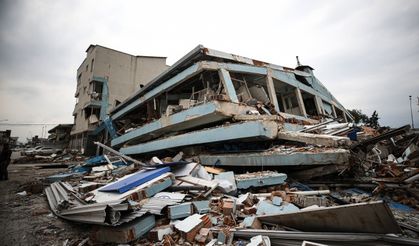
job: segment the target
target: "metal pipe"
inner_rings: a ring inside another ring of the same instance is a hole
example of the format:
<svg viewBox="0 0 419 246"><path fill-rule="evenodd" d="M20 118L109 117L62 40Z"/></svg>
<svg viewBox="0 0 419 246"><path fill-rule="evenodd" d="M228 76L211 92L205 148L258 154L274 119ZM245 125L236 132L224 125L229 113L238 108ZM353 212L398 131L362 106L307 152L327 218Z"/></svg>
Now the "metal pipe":
<svg viewBox="0 0 419 246"><path fill-rule="evenodd" d="M330 190L318 190L316 191L302 191L286 192L290 194L303 195L323 195L330 194Z"/></svg>
<svg viewBox="0 0 419 246"><path fill-rule="evenodd" d="M412 98L411 100L412 96L410 94L409 96L410 105L411 117L411 124L413 129L414 127L413 113L412 106Z"/></svg>
<svg viewBox="0 0 419 246"><path fill-rule="evenodd" d="M95 142L93 143L107 150L112 153L117 155L127 160L144 167L144 166L148 166L147 165L126 155L123 154L115 150L110 147L103 144L99 142Z"/></svg>

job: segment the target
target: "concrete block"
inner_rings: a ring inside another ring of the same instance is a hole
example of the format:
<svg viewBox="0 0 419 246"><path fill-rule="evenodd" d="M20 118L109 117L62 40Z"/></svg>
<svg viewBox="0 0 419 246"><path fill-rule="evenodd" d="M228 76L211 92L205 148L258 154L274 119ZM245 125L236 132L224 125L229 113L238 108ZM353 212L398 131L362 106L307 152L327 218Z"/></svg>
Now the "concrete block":
<svg viewBox="0 0 419 246"><path fill-rule="evenodd" d="M279 206L273 205L271 202L267 201L264 200L259 203L258 206L256 213L257 215L261 215L280 214L295 212L298 212L300 209L291 203L283 203L283 205Z"/></svg>
<svg viewBox="0 0 419 246"><path fill-rule="evenodd" d="M275 205L280 206L282 202L283 201L281 197L275 196L272 198L272 204Z"/></svg>
<svg viewBox="0 0 419 246"><path fill-rule="evenodd" d="M287 177L287 175L283 173L279 173L270 171L266 171L262 172L248 173L245 174L235 175L236 182L238 190L239 189L247 189L251 187L260 187L265 186L276 185L284 183Z"/></svg>
<svg viewBox="0 0 419 246"><path fill-rule="evenodd" d="M177 205L169 206L168 209L168 215L170 219L178 219L187 217L193 214L193 209L191 201L186 203L184 203Z"/></svg>

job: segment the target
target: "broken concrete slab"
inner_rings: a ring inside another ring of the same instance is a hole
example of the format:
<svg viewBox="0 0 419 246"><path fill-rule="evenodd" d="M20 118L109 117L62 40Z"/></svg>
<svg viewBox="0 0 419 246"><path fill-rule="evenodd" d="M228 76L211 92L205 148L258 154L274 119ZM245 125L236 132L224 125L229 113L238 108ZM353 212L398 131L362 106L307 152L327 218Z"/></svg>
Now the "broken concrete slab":
<svg viewBox="0 0 419 246"><path fill-rule="evenodd" d="M147 141L161 136L169 132L195 128L201 125L206 125L210 123L228 119L238 114L244 114L253 107L228 102L218 101L211 101L171 115L163 115L160 119L145 125L139 127L112 140L112 146L118 146L126 142L135 143L142 141Z"/></svg>
<svg viewBox="0 0 419 246"><path fill-rule="evenodd" d="M148 153L149 152L159 151L171 148L181 147L193 145L206 144L217 142L233 140L240 140L251 139L262 140L275 139L278 131L278 123L270 121L265 122L261 121L252 121L248 122L238 123L191 132L161 139L155 140L140 144L122 148L120 149L121 153L128 155Z"/></svg>
<svg viewBox="0 0 419 246"><path fill-rule="evenodd" d="M208 200L204 200L200 201L193 201L192 203L194 207L195 212L199 214L201 214L208 213L210 210L209 203L211 202Z"/></svg>
<svg viewBox="0 0 419 246"><path fill-rule="evenodd" d="M256 216L260 223L266 223L285 226L303 231L309 231L314 232L318 231L337 232L352 232L375 233L380 233L384 234L389 233L401 233L401 230L388 206L382 201L375 201L377 202L362 203L329 207L312 210L273 215Z"/></svg>
<svg viewBox="0 0 419 246"><path fill-rule="evenodd" d="M227 194L234 194L237 192L237 188L235 178L234 172L230 171L228 172L223 172L219 174L214 176L214 180L218 180L219 182L219 186L218 188Z"/></svg>
<svg viewBox="0 0 419 246"><path fill-rule="evenodd" d="M282 202L279 206L272 203L271 201L263 200L262 202L261 200L257 206L257 209L256 214L259 215L280 214L298 212L300 209L293 204L292 203Z"/></svg>
<svg viewBox="0 0 419 246"><path fill-rule="evenodd" d="M192 213L193 215L193 210L192 203L190 202L186 202L188 203L185 203L174 205L168 207L168 217L173 220L176 219L184 218L190 216Z"/></svg>
<svg viewBox="0 0 419 246"><path fill-rule="evenodd" d="M276 185L284 183L287 178L287 175L283 173L279 173L271 171L264 171L260 172L250 173L235 175L236 184L238 189L247 189L251 187L259 187L271 185Z"/></svg>
<svg viewBox="0 0 419 246"><path fill-rule="evenodd" d="M306 133L300 132L284 131L280 131L278 134L278 139L299 142L307 144L334 147L346 146L350 146L351 145L351 141L349 138L329 135L319 134Z"/></svg>
<svg viewBox="0 0 419 246"><path fill-rule="evenodd" d="M213 155L204 154L198 155L202 165L212 166L216 164L219 166L303 166L347 164L349 163L349 158L350 154L349 150L343 149L320 149L314 152L310 151L283 153L279 151L272 151L248 153L228 154L211 154Z"/></svg>

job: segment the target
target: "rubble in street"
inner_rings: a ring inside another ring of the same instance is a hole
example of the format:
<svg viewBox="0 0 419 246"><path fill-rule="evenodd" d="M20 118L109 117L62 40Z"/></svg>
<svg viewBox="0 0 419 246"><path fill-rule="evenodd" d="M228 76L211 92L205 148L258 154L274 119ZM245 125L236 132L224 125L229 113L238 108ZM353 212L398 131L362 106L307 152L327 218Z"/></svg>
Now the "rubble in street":
<svg viewBox="0 0 419 246"><path fill-rule="evenodd" d="M419 245L419 135L406 126L396 129L375 129L353 123L350 114L316 78L311 67L300 65L293 69L221 52L199 46L115 108L95 133L103 134L106 144L95 142L98 155L86 159L68 153L48 158L49 162L64 162L69 168L44 178L46 199L55 220L59 219L77 226L88 226L89 238L79 238L73 245L120 244L143 245L344 245Z"/></svg>
<svg viewBox="0 0 419 246"><path fill-rule="evenodd" d="M81 155L77 153L72 152L68 151L70 152L64 152L59 154L41 155L33 155L29 156L25 155L21 156L20 157L13 160L13 163L17 164L32 163L62 163L77 162L84 161L86 158Z"/></svg>

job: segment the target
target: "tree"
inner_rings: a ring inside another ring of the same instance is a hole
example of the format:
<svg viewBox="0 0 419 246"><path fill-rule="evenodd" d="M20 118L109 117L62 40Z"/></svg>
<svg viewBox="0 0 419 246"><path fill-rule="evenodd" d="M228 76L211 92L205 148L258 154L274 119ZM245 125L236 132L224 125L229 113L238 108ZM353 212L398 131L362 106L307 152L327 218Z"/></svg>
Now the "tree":
<svg viewBox="0 0 419 246"><path fill-rule="evenodd" d="M357 109L351 109L353 110L348 110L351 115L353 116L355 124L356 123L367 123L368 119L369 119L367 115L363 114L361 110Z"/></svg>
<svg viewBox="0 0 419 246"><path fill-rule="evenodd" d="M375 110L371 116L372 117L369 117L363 113L362 112L361 110L357 109L348 110L348 112L353 116L355 124L356 123L363 123L372 128L376 129L380 128L380 125L378 121L380 119L376 110Z"/></svg>
<svg viewBox="0 0 419 246"><path fill-rule="evenodd" d="M378 121L379 119L378 114L375 110L372 115L368 120L368 121L365 123L369 126L375 129L377 129L381 126L380 125Z"/></svg>

